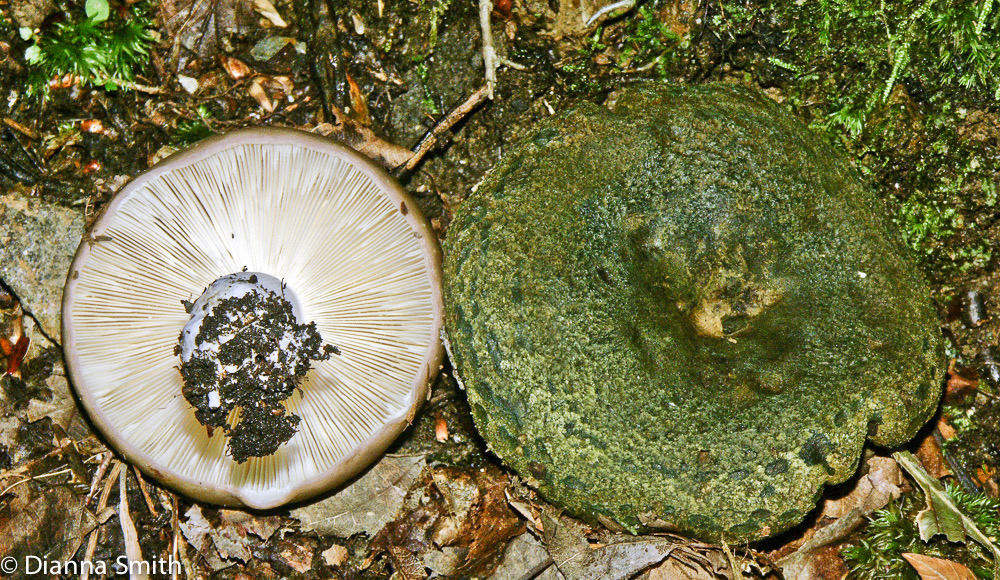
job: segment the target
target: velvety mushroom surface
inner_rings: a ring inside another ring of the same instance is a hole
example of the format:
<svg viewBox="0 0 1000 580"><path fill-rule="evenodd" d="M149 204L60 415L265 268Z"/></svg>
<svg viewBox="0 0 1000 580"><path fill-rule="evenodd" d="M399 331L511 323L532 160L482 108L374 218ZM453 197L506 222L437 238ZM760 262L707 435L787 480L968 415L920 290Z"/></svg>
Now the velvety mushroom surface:
<svg viewBox="0 0 1000 580"><path fill-rule="evenodd" d="M936 408L944 367L942 345L928 291L882 206L861 184L842 157L779 106L763 96L730 85L678 89L650 83L621 91L606 108L586 103L543 122L533 135L512 149L458 209L445 244L446 327L456 371L467 389L477 426L495 452L552 501L577 514L631 530L672 529L711 539L755 540L787 530L812 510L824 484L842 482L855 472L864 442L893 447L911 438Z"/></svg>
<svg viewBox="0 0 1000 580"><path fill-rule="evenodd" d="M410 422L441 362L440 250L435 235L417 207L392 178L358 154L330 140L299 131L265 128L239 131L208 140L169 158L134 180L112 199L84 238L69 273L63 304L64 350L71 380L92 420L112 446L153 477L196 498L220 504L270 508L313 495L341 483L374 461Z"/></svg>

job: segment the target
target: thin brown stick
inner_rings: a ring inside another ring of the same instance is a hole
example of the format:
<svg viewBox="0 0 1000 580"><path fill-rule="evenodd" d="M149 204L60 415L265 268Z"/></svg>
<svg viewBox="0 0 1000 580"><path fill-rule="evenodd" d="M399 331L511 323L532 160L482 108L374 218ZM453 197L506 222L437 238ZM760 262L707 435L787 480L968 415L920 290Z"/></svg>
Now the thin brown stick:
<svg viewBox="0 0 1000 580"><path fill-rule="evenodd" d="M118 511L120 527L124 536L125 552L129 567L131 580L149 580L148 574L142 571L140 567L136 572L131 570L133 564L140 563L144 561L137 531L131 516L127 493L127 469L122 469L119 474L119 507Z"/></svg>
<svg viewBox="0 0 1000 580"><path fill-rule="evenodd" d="M433 147L437 144L439 137L449 130L459 121L480 104L489 96L490 89L489 85L484 85L474 93L463 103L451 111L421 142L411 158L407 162L404 167L404 171L411 171Z"/></svg>
<svg viewBox="0 0 1000 580"><path fill-rule="evenodd" d="M179 527L178 506L177 497L173 495L171 497L171 519L172 541L171 553L172 555L173 561L178 561L179 543L180 531ZM171 565L172 573L172 580L178 580L178 571Z"/></svg>
<svg viewBox="0 0 1000 580"><path fill-rule="evenodd" d="M140 487L140 489L151 515L155 518L160 516L155 506L149 491L148 486L139 469L133 465L133 470Z"/></svg>
<svg viewBox="0 0 1000 580"><path fill-rule="evenodd" d="M65 469L59 470L35 476L28 477L18 481L8 486L1 491L0 492L0 496L6 495L9 492L14 488L28 482L61 475L68 473L72 473L72 469L67 468Z"/></svg>
<svg viewBox="0 0 1000 580"><path fill-rule="evenodd" d="M486 87L488 98L493 99L493 90L496 83L496 70L500 66L494 45L491 20L491 15L493 4L491 0L479 0L479 11L482 41L482 54L484 62Z"/></svg>
<svg viewBox="0 0 1000 580"><path fill-rule="evenodd" d="M38 134L29 128L9 118L5 117L3 119L3 123L12 129L17 131L32 140L39 140Z"/></svg>
<svg viewBox="0 0 1000 580"><path fill-rule="evenodd" d="M110 475L107 479L96 508L98 513L103 512L107 506L111 488L118 478L124 465L119 461L115 460ZM96 526L90 533L88 544L84 560L88 562L92 560L95 553L99 536L100 526ZM79 580L89 580L90 566L82 566ZM112 454L109 451L109 458Z"/></svg>
<svg viewBox="0 0 1000 580"><path fill-rule="evenodd" d="M201 577L197 573L191 560L188 556L187 549L188 544L186 539L182 534L179 527L179 509L177 496L170 493L171 499L172 523L174 538L174 553L175 557L180 559L187 578L197 578Z"/></svg>
<svg viewBox="0 0 1000 580"><path fill-rule="evenodd" d="M493 4L492 0L479 0L479 15L482 39L482 56L484 61L486 88L490 99L494 99L494 88L497 82L496 72L499 67L503 65L519 70L526 70L526 67L503 57L498 54L495 48L491 19ZM634 2L636 0L625 0Z"/></svg>
<svg viewBox="0 0 1000 580"><path fill-rule="evenodd" d="M163 94L167 92L162 88L141 84L130 81L118 81L119 86L129 89L148 94Z"/></svg>
<svg viewBox="0 0 1000 580"><path fill-rule="evenodd" d="M31 469L36 465L45 460L64 451L75 442L70 439L65 439L59 443L59 445L40 457L30 461L16 468L0 473L0 481L13 476L19 476Z"/></svg>
<svg viewBox="0 0 1000 580"><path fill-rule="evenodd" d="M119 477L120 473L124 466L122 462L115 460L109 476L106 481L99 500L97 508L98 512L103 511L107 506L110 493L114 484Z"/></svg>
<svg viewBox="0 0 1000 580"><path fill-rule="evenodd" d="M113 458L113 454L109 451L105 455L100 464L92 480L89 492L83 502L84 508L96 494L98 487L108 468Z"/></svg>

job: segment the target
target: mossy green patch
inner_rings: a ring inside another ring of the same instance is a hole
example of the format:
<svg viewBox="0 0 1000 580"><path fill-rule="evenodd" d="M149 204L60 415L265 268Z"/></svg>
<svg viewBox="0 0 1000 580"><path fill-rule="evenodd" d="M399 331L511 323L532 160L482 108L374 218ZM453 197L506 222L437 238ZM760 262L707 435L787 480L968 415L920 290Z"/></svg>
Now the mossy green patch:
<svg viewBox="0 0 1000 580"><path fill-rule="evenodd" d="M468 391L476 423L493 450L549 499L584 517L613 519L630 530L676 528L710 539L756 540L790 528L811 510L822 484L841 482L854 472L865 437L880 445L897 445L910 438L936 407L944 365L939 332L925 285L880 203L862 186L841 156L775 103L747 90L721 85L682 89L651 83L623 90L606 109L587 103L548 120L500 162L456 214L444 250L448 334L456 368Z"/></svg>

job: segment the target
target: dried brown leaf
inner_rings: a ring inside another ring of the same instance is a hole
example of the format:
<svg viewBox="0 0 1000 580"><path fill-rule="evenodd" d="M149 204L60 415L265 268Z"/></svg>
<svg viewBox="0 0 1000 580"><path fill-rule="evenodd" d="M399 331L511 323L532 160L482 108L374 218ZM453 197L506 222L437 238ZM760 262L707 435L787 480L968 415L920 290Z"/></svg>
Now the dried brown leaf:
<svg viewBox="0 0 1000 580"><path fill-rule="evenodd" d="M943 415L939 419L936 426L937 430L945 441L951 440L957 436L957 431L950 425Z"/></svg>
<svg viewBox="0 0 1000 580"><path fill-rule="evenodd" d="M650 569L638 578L638 580L718 580L718 576L705 568L697 567L691 567L673 559L668 558L659 564Z"/></svg>
<svg viewBox="0 0 1000 580"><path fill-rule="evenodd" d="M282 524L282 520L281 516L258 516L244 511L220 509L219 512L220 520L224 523L233 525L263 540L269 539Z"/></svg>
<svg viewBox="0 0 1000 580"><path fill-rule="evenodd" d="M238 80L251 74L252 70L241 60L227 56L222 56L222 65L226 71L233 80Z"/></svg>
<svg viewBox="0 0 1000 580"><path fill-rule="evenodd" d="M209 546L208 542L212 529L211 525L204 516L200 506L194 504L185 514L185 521L180 523L179 526L183 535L189 544L195 548L199 553L203 553Z"/></svg>
<svg viewBox="0 0 1000 580"><path fill-rule="evenodd" d="M567 518L558 518L554 512L546 511L541 514L545 530L543 540L555 564L565 577L577 580L624 580L632 577L640 572L669 558L674 558L681 566L695 571L701 569L710 572L717 572L719 567L692 547L670 537L617 535L601 544L591 546L585 535L583 526Z"/></svg>
<svg viewBox="0 0 1000 580"><path fill-rule="evenodd" d="M346 562L349 556L348 550L344 547L338 544L333 544L330 548L322 552L321 555L325 563L331 566L341 566Z"/></svg>
<svg viewBox="0 0 1000 580"><path fill-rule="evenodd" d="M472 540L475 523L474 511L481 500L480 486L476 476L465 471L446 468L438 468L433 471L432 476L434 487L440 494L443 500L445 515L435 523L432 538L435 544L441 547L460 544L467 549Z"/></svg>
<svg viewBox="0 0 1000 580"><path fill-rule="evenodd" d="M186 519L178 524L182 533L189 543L195 548L212 570L218 570L231 566L234 560L245 562L251 560L251 553L246 541L247 532L240 523L235 523L221 517L219 527L213 526L204 515L200 506L194 505L185 514Z"/></svg>
<svg viewBox="0 0 1000 580"><path fill-rule="evenodd" d="M351 101L351 112L354 119L362 125L369 126L371 122L369 111L365 97L357 83L350 74L345 74L349 85L349 90Z"/></svg>
<svg viewBox="0 0 1000 580"><path fill-rule="evenodd" d="M341 110L337 109L333 111L336 123L322 123L316 127L315 132L322 135L331 137L347 145L365 155L389 170L405 164L413 155L412 151L389 142L376 135L372 130L356 122Z"/></svg>
<svg viewBox="0 0 1000 580"><path fill-rule="evenodd" d="M922 580L976 580L976 576L964 565L951 561L913 553L903 553L903 558L913 566Z"/></svg>
<svg viewBox="0 0 1000 580"><path fill-rule="evenodd" d="M828 498L821 504L820 515L815 524L804 532L800 539L780 549L773 557L780 557L779 563L787 580L816 580L829 577L831 569L839 570L844 564L836 557L830 562L830 548L840 543L866 516L883 507L899 496L904 479L898 463L890 457L873 455L867 459L861 475L850 484L845 484L840 495ZM830 519L838 520L829 524Z"/></svg>
<svg viewBox="0 0 1000 580"><path fill-rule="evenodd" d="M433 574L449 578L459 576L459 571L465 560L468 551L466 548L446 547L439 550L432 550L427 552L422 555L421 559L425 567L429 569Z"/></svg>
<svg viewBox="0 0 1000 580"><path fill-rule="evenodd" d="M315 541L307 538L301 538L297 543L289 540L283 540L280 545L280 555L284 563L297 572L304 573L312 569L312 559L315 548Z"/></svg>
<svg viewBox="0 0 1000 580"><path fill-rule="evenodd" d="M279 14L273 4L268 0L253 0L254 9L274 25L281 28L287 27L288 25Z"/></svg>
<svg viewBox="0 0 1000 580"><path fill-rule="evenodd" d="M479 478L480 500L473 511L472 518L473 523L471 535L474 539L470 545L465 564L457 571L462 575L483 576L498 563L509 540L525 530L521 521L509 506L505 492L508 482L506 477L498 477L492 469L480 473L485 476Z"/></svg>
<svg viewBox="0 0 1000 580"><path fill-rule="evenodd" d="M915 454L920 462L932 477L938 479L952 474L939 445L931 433L930 433L921 440Z"/></svg>
<svg viewBox="0 0 1000 580"><path fill-rule="evenodd" d="M516 580L534 577L547 567L554 567L554 563L542 543L530 532L526 531L509 543L506 549L502 560L491 576L491 580Z"/></svg>
<svg viewBox="0 0 1000 580"><path fill-rule="evenodd" d="M252 0L162 0L158 5L159 19L168 37L175 39L175 49L182 46L193 53L198 59L210 59L223 52L230 36L247 34L257 28L257 24ZM179 71L183 68L185 59L178 59L179 54L173 54Z"/></svg>
<svg viewBox="0 0 1000 580"><path fill-rule="evenodd" d="M961 372L955 368L953 362L947 373L945 393L944 396L947 400L959 400L975 391L978 387L979 381L978 377L972 376L964 376L967 371Z"/></svg>
<svg viewBox="0 0 1000 580"><path fill-rule="evenodd" d="M408 456L386 456L361 477L334 495L323 500L292 511L291 516L301 521L303 530L348 537L363 531L373 537L392 519L403 505L403 499L426 465L424 455Z"/></svg>
<svg viewBox="0 0 1000 580"><path fill-rule="evenodd" d="M240 526L231 524L224 523L217 528L213 529L211 535L215 546L219 554L223 559L234 560L245 562L249 561L251 557L251 553L246 541L246 533Z"/></svg>
<svg viewBox="0 0 1000 580"><path fill-rule="evenodd" d="M258 102L262 109L270 113L274 111L274 105L270 98L257 79L254 79L247 89L248 93Z"/></svg>
<svg viewBox="0 0 1000 580"><path fill-rule="evenodd" d="M822 567L826 548L841 541L863 522L863 516L860 509L855 508L833 523L820 529L804 544L792 554L778 560L777 564L781 569L785 580L810 580L822 577L817 573L817 568Z"/></svg>
<svg viewBox="0 0 1000 580"><path fill-rule="evenodd" d="M845 494L839 497L826 500L823 504L822 515L831 518L840 518L855 509L859 509L862 515L868 515L884 507L891 501L899 497L904 479L899 466L895 460L890 457L873 455L866 462L866 473L858 478L851 489Z"/></svg>
<svg viewBox="0 0 1000 580"><path fill-rule="evenodd" d="M403 547L399 546L390 546L389 551L393 564L395 572L404 580L421 580L426 579L428 575L422 563L415 554Z"/></svg>
<svg viewBox="0 0 1000 580"><path fill-rule="evenodd" d="M849 570L841 555L842 543L838 541L832 544L818 547L811 551L811 556L801 570L787 573L783 570L784 580L843 580L848 577Z"/></svg>
<svg viewBox="0 0 1000 580"><path fill-rule="evenodd" d="M82 544L84 536L94 529L99 522L91 513L83 508L83 502L64 486L57 486L39 493L30 483L16 487L7 497L5 509L0 512L0 557L10 557L22 563L28 555L49 554L52 560L68 561Z"/></svg>

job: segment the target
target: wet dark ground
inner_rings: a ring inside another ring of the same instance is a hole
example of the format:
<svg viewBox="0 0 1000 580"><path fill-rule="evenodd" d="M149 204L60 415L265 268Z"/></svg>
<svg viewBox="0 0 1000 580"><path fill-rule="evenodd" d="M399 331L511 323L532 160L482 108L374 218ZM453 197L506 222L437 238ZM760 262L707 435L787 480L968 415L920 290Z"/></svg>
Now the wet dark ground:
<svg viewBox="0 0 1000 580"><path fill-rule="evenodd" d="M30 67L22 56L29 45L10 24L0 29L0 184L7 226L42 207L89 221L124 183L162 157L206 135L244 126L281 125L357 137L352 127L367 127L385 143L413 151L435 125L485 84L477 6L469 1L373 2L358 0L324 3L318 0L277 6L289 26L278 29L251 12L238 18L242 2L210 2L216 18L203 29L177 22L178 3L164 1L155 12L159 40L135 80L142 89L107 91L71 83L49 89L44 99L28 94ZM306 527L288 510L249 518L175 496L114 462L69 399L61 368L57 323L25 317L10 299L1 304L5 336L27 323L33 341L19 368L11 369L16 352L2 353L9 366L0 390L0 527L9 530L0 551L10 555L48 554L52 559L113 561L127 551L115 474L127 484L125 497L143 554L183 559L186 578L360 578L485 577L557 577L524 530L541 520L546 505L494 459L476 433L463 394L445 369L434 385L432 397L391 453L423 456L426 466L411 482L403 504L386 525L347 536ZM491 20L499 52L526 69L500 68L494 96L464 115L415 169L392 169L444 238L452 211L484 174L534 122L579 100L601 101L616 88L650 76L677 83L732 82L757 86L810 122L817 112L788 98L798 79L767 57L785 57L781 24L761 17L724 34L712 27L724 4L653 1L639 6L688 42L682 47L648 42L640 10L591 28L577 23L568 4L499 1ZM948 205L958 215L920 258L937 302L952 364L943 409L935 420L945 428L942 460L955 479L995 497L1000 456L1000 281L993 249L999 237L995 194L982 183L997 177L988 167L956 186ZM872 130L857 141L839 140L880 194L899 207L959 151L972 150L995 161L1000 129L995 103L957 96L965 113L941 129L920 124L926 103L902 85L872 120ZM689 548L721 577L732 577L717 546ZM740 553L757 560L755 572L767 574L770 550L780 551L782 539ZM547 572L521 570L502 575L505 550ZM9 280L3 289L18 296L36 313L45 309ZM0 10L9 24L22 3L0 0ZM35 16L34 28L49 26L56 5ZM185 91L181 76L197 80L196 92ZM839 64L831 61L824 72L834 75ZM591 542L608 533L590 529ZM66 226L63 236L80 235Z"/></svg>

